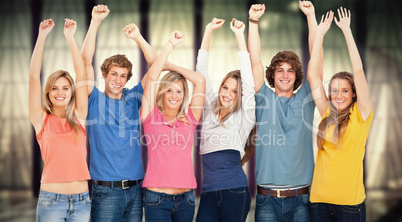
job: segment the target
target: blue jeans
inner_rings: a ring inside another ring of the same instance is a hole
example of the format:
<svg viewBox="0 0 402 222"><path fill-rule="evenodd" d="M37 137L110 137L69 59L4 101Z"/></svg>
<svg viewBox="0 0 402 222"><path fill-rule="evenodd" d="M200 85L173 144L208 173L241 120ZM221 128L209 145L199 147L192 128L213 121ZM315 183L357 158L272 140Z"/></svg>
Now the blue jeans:
<svg viewBox="0 0 402 222"><path fill-rule="evenodd" d="M331 221L354 222L362 222L366 221L366 213L365 202L357 205L339 205L323 203L312 203L310 208L311 208L312 217L313 221Z"/></svg>
<svg viewBox="0 0 402 222"><path fill-rule="evenodd" d="M142 195L142 181L135 186L129 187L128 189L124 189L121 187L109 187L101 186L95 183L92 183L92 199L91 218L91 222L106 221L137 221L141 222L143 214Z"/></svg>
<svg viewBox="0 0 402 222"><path fill-rule="evenodd" d="M91 202L88 191L80 194L75 194L71 195L54 193L40 190L37 207L36 214L36 221L40 222L55 221L55 222L62 221L75 221L79 222L84 221L89 221L90 212L91 206Z"/></svg>
<svg viewBox="0 0 402 222"><path fill-rule="evenodd" d="M144 198L145 220L148 222L159 221L163 222L176 221L185 221L192 222L194 214L195 206L195 198L192 190L184 193L172 195L168 194L151 191L145 188L144 191Z"/></svg>
<svg viewBox="0 0 402 222"><path fill-rule="evenodd" d="M245 221L247 217L248 213L250 209L251 200L250 193L248 187L240 187L236 188L216 191L207 192L203 192L201 195L200 205L198 211L196 220L197 222L232 221Z"/></svg>
<svg viewBox="0 0 402 222"><path fill-rule="evenodd" d="M255 220L256 222L269 221L311 221L310 216L309 208L310 204L309 199L310 194L308 193L306 194L300 195L293 197L284 197L286 198L268 196L257 194L256 199Z"/></svg>

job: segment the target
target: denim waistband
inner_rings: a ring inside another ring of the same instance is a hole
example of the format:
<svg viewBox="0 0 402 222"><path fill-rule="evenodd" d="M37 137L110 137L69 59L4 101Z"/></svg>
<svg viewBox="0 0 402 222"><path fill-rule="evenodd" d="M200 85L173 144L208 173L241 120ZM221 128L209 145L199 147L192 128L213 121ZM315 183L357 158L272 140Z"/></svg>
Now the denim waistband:
<svg viewBox="0 0 402 222"><path fill-rule="evenodd" d="M40 190L39 196L43 196L49 198L51 198L57 201L58 200L77 200L82 201L89 197L89 192L87 191L82 193L76 194L62 194L45 191L44 190Z"/></svg>
<svg viewBox="0 0 402 222"><path fill-rule="evenodd" d="M169 194L157 192L149 190L145 188L145 193L148 194L154 195L160 197L161 199L172 200L178 200L187 199L187 196L191 194L192 196L193 194L193 190L191 190L187 192L176 194Z"/></svg>

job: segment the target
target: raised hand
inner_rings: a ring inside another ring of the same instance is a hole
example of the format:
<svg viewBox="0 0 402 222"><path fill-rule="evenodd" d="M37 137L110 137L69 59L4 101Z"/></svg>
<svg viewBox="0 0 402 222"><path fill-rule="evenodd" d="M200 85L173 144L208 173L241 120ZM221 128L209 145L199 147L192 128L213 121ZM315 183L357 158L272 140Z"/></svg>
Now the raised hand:
<svg viewBox="0 0 402 222"><path fill-rule="evenodd" d="M341 8L337 10L338 12L339 20L339 22L335 16L335 22L338 27L342 30L349 28L350 28L351 16L350 10L344 9L343 7L339 7Z"/></svg>
<svg viewBox="0 0 402 222"><path fill-rule="evenodd" d="M245 27L244 23L242 21L236 20L234 17L230 23L230 27L233 32L237 35L239 34L243 34Z"/></svg>
<svg viewBox="0 0 402 222"><path fill-rule="evenodd" d="M64 27L63 31L66 38L74 38L74 35L76 31L77 25L76 26L76 21L75 21L71 19L66 18L65 21Z"/></svg>
<svg viewBox="0 0 402 222"><path fill-rule="evenodd" d="M47 20L43 20L40 24L39 31L39 35L43 35L46 36L50 33L54 26L55 25L52 19L45 19Z"/></svg>
<svg viewBox="0 0 402 222"><path fill-rule="evenodd" d="M208 25L207 23L206 29L212 30L213 31L218 29L222 27L225 21L225 20L217 18L214 18Z"/></svg>
<svg viewBox="0 0 402 222"><path fill-rule="evenodd" d="M132 23L130 24L125 26L125 28L123 30L127 38L135 40L137 37L141 36L139 29L134 23Z"/></svg>
<svg viewBox="0 0 402 222"><path fill-rule="evenodd" d="M169 42L173 45L173 47L177 46L179 44L184 41L185 34L179 31L175 31L171 33Z"/></svg>
<svg viewBox="0 0 402 222"><path fill-rule="evenodd" d="M323 15L321 19L321 21L317 28L317 34L325 35L326 33L329 29L333 20L334 16L334 12L331 10L326 13L326 15Z"/></svg>
<svg viewBox="0 0 402 222"><path fill-rule="evenodd" d="M107 17L110 11L106 5L96 5L98 6L94 6L92 12L92 19L96 20L101 22L102 21Z"/></svg>
<svg viewBox="0 0 402 222"><path fill-rule="evenodd" d="M258 21L263 14L264 14L265 10L265 4L254 4L250 7L249 14L249 18L254 20Z"/></svg>
<svg viewBox="0 0 402 222"><path fill-rule="evenodd" d="M299 7L303 13L307 16L314 15L315 13L314 5L313 5L311 1L307 1L303 0L301 1L299 1Z"/></svg>

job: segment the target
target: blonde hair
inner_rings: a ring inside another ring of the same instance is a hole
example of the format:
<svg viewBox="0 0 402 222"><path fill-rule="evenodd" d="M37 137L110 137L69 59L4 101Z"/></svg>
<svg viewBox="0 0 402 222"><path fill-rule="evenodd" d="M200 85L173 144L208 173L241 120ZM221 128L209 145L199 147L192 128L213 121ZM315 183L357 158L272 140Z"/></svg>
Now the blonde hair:
<svg viewBox="0 0 402 222"><path fill-rule="evenodd" d="M75 103L76 97L75 99L74 81L69 72L62 70L57 70L48 77L47 80L44 91L43 98L44 103L43 107L46 113L48 114L52 114L53 112L53 105L49 97L49 93L52 89L55 83L59 78L63 78L63 77L67 79L70 85L71 89L71 98L65 110L65 115L64 117L66 118L67 122L72 129L75 135L78 136L78 135L80 128L80 124L75 121L74 110L75 112Z"/></svg>
<svg viewBox="0 0 402 222"><path fill-rule="evenodd" d="M326 130L332 125L334 125L333 138L333 142L338 142L340 138L344 135L350 118L350 110L353 106L357 100L356 91L354 81L353 74L346 72L339 72L334 75L331 79L329 85L328 92L330 104L329 106L330 110L330 114L322 120L318 126L319 130L317 134L317 145L318 149L323 150L323 145L325 141ZM332 103L331 93L332 89L332 82L337 79L342 79L346 80L351 84L352 92L355 95L352 100L352 103L338 114L337 110Z"/></svg>
<svg viewBox="0 0 402 222"><path fill-rule="evenodd" d="M220 124L223 125L223 123L231 114L235 112L241 107L242 95L242 88L240 70L236 70L229 72L223 79L220 85L217 100L214 107L214 113L219 116L220 111L224 108L220 100L220 96L219 95L224 84L227 80L227 79L232 78L236 80L237 82L237 98L234 102L230 108L228 113L223 116L220 120Z"/></svg>
<svg viewBox="0 0 402 222"><path fill-rule="evenodd" d="M183 100L180 106L176 119L182 122L188 123L186 113L187 110L189 105L189 91L187 81L182 75L176 72L171 71L164 75L162 79L160 80L158 90L156 96L155 102L158 109L163 113L164 113L164 108L163 97L164 93L168 90L171 84L178 81L181 81L183 85Z"/></svg>

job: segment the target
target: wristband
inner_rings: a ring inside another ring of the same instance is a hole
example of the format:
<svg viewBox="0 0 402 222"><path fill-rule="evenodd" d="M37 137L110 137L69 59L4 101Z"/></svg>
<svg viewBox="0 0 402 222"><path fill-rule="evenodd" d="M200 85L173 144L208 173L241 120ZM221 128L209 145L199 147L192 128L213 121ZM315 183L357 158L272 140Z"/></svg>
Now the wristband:
<svg viewBox="0 0 402 222"><path fill-rule="evenodd" d="M249 18L249 22L256 24L258 24L258 22L260 21L256 20Z"/></svg>
<svg viewBox="0 0 402 222"><path fill-rule="evenodd" d="M175 47L175 46L169 39L169 44L170 42L174 49Z"/></svg>

